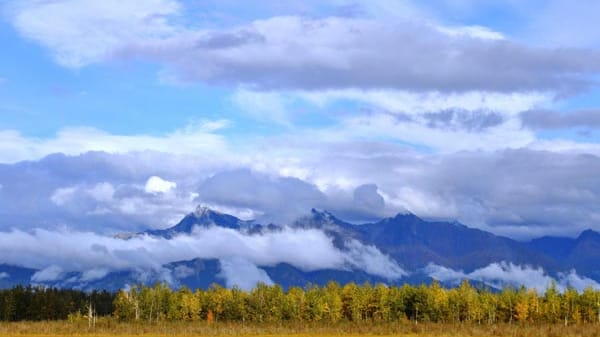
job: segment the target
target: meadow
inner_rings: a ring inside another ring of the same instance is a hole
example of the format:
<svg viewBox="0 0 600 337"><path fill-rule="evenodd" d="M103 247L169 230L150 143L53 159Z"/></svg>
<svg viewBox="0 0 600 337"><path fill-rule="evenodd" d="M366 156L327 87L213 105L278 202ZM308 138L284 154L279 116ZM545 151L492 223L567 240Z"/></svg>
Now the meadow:
<svg viewBox="0 0 600 337"><path fill-rule="evenodd" d="M0 336L19 336L23 337L34 336L176 336L249 336L262 337L293 336L297 337L314 336L326 337L347 336L413 336L434 337L484 336L513 337L519 336L544 337L567 337L571 336L586 337L600 336L600 325L594 324L585 324L565 326L561 324L470 324L416 323L411 322L397 323L366 323L360 324L349 322L343 322L335 324L256 324L189 322L124 323L108 318L99 318L94 328L89 328L87 322L52 321L36 322L22 322L0 323Z"/></svg>

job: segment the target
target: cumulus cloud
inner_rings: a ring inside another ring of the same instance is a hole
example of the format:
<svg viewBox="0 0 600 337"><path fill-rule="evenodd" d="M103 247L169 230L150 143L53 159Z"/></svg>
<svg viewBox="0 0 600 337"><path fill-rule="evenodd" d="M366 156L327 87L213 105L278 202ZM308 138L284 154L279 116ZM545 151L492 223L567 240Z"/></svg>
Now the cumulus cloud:
<svg viewBox="0 0 600 337"><path fill-rule="evenodd" d="M4 272L0 272L0 280L5 278L9 278L11 276L8 273Z"/></svg>
<svg viewBox="0 0 600 337"><path fill-rule="evenodd" d="M168 192L173 189L178 185L174 182L163 179L157 176L151 176L146 182L144 189L145 192L150 193L164 193Z"/></svg>
<svg viewBox="0 0 600 337"><path fill-rule="evenodd" d="M433 264L430 264L422 270L431 277L440 281L457 284L464 279L481 282L497 288L501 288L508 285L517 287L523 285L529 288L535 289L539 292L542 292L555 281L559 289L563 290L570 286L575 288L580 291L587 287L592 286L596 288L600 286L596 281L585 277L579 276L574 270L567 273L560 273L555 277L548 276L542 268L535 268L527 266L516 265L512 263L502 262L497 262L468 273Z"/></svg>

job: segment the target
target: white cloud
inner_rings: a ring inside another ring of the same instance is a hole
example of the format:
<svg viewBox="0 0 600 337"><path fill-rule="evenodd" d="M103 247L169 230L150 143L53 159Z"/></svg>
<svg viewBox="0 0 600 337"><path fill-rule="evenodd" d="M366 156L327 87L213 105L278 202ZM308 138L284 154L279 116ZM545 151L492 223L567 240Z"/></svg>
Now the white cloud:
<svg viewBox="0 0 600 337"><path fill-rule="evenodd" d="M230 229L220 227L198 228L192 235L179 235L170 240L144 236L124 240L90 233L52 231L37 229L29 233L21 231L0 232L0 263L40 269L31 279L36 282L59 280L67 272L83 272L82 280L94 280L102 277L110 271L129 270L152 271L162 271L164 265L172 262L192 260L198 258L222 260L224 277L241 286L247 285L232 276L236 266L242 266L242 271L252 275L252 282L259 280L266 281L263 272L251 266L274 266L280 263L287 263L305 271L325 269L335 269L342 270L357 269L392 279L405 275L401 268L373 247L366 247L357 242L350 243L349 251L341 250L335 247L331 239L320 230L310 229L305 230L285 228L280 231L270 232L260 235L249 235Z"/></svg>
<svg viewBox="0 0 600 337"><path fill-rule="evenodd" d="M102 202L108 202L112 200L115 193L115 189L112 184L107 182L103 182L97 184L91 188L86 191L91 197L97 201Z"/></svg>
<svg viewBox="0 0 600 337"><path fill-rule="evenodd" d="M438 27L438 30L450 36L459 37L471 37L480 39L497 40L504 40L507 38L501 33L490 29L489 27L477 26L450 27Z"/></svg>
<svg viewBox="0 0 600 337"><path fill-rule="evenodd" d="M459 220L469 225L512 237L529 238L547 233L573 236L587 228L596 229L600 216L596 206L600 198L595 175L600 163L591 147L575 150L572 143L563 151L550 151L553 147L542 147L543 151L534 151L521 146L538 147L542 142L528 143L533 135L508 123L488 128L488 134L477 131L435 130L428 138L420 133L422 126L396 121L393 116L376 114L371 121L350 117L341 131L332 129L301 132L283 136L273 136L243 144L234 151L226 150L222 153L181 155L152 152L120 154L93 153L72 157L56 155L39 161L2 166L0 198L0 210L4 215L0 223L3 228L51 227L65 224L72 228L87 229L108 233L166 227L174 224L200 203L248 218L268 219L283 222L305 213L312 207L327 209L347 220L371 220L407 209L421 216ZM364 200L354 198L355 188L365 184L374 184L384 200L383 207L364 207ZM152 194L144 191L145 184L150 176L166 177L178 187L167 193ZM423 143L444 154L417 152L401 144L405 142ZM24 186L20 181L35 182ZM494 129L504 129L505 135ZM469 151L476 147L484 151Z"/></svg>
<svg viewBox="0 0 600 337"><path fill-rule="evenodd" d="M30 281L37 282L43 282L60 280L64 274L64 270L59 266L55 265L51 265L46 267L39 271L33 274Z"/></svg>
<svg viewBox="0 0 600 337"><path fill-rule="evenodd" d="M8 273L4 272L0 272L0 280L3 279L8 278L11 276Z"/></svg>
<svg viewBox="0 0 600 337"><path fill-rule="evenodd" d="M499 288L506 286L506 285L519 286L523 285L536 290L542 292L556 280L559 289L564 290L567 286L571 286L580 291L591 285L595 288L600 287L600 284L591 279L577 275L575 271L571 271L567 273L559 273L556 278L550 276L541 268L536 268L528 266L523 266L505 262L498 262L475 270L469 273L458 271L445 267L433 264L430 264L422 270L431 277L440 281L458 283L464 279L482 282L494 287Z"/></svg>
<svg viewBox="0 0 600 337"><path fill-rule="evenodd" d="M363 270L369 274L383 277L391 281L396 280L408 275L408 273L404 270L392 259L388 256L383 254L374 246L364 245L356 240L350 240L345 244L349 251L348 255L349 263L361 270Z"/></svg>
<svg viewBox="0 0 600 337"><path fill-rule="evenodd" d="M547 93L540 92L518 93L504 93L480 91L472 91L457 93L446 93L435 91L418 92L386 89L361 90L357 89L345 89L343 90L326 90L315 92L295 92L298 96L310 102L324 107L339 100L345 100L361 102L395 113L401 112L411 115L416 115L448 109L458 108L471 111L484 110L497 111L509 116L513 116L523 111L551 103L553 97Z"/></svg>
<svg viewBox="0 0 600 337"><path fill-rule="evenodd" d="M540 151L563 152L563 153L586 154L600 155L600 144L593 142L577 141L568 139L560 138L555 139L539 139L532 143L529 147L532 149Z"/></svg>
<svg viewBox="0 0 600 337"><path fill-rule="evenodd" d="M64 188L59 188L55 190L50 199L54 203L59 206L63 205L68 202L72 198L75 193L77 189L76 187L62 187Z"/></svg>
<svg viewBox="0 0 600 337"><path fill-rule="evenodd" d="M290 125L290 120L289 111L293 102L293 99L276 92L257 92L244 89L239 89L234 92L231 98L234 104L235 104L242 110L258 120L264 120L273 121L283 125Z"/></svg>
<svg viewBox="0 0 600 337"><path fill-rule="evenodd" d="M106 268L95 268L93 269L87 270L83 272L81 277L80 280L84 282L87 282L96 280L101 279L107 275L109 274L110 270Z"/></svg>
<svg viewBox="0 0 600 337"><path fill-rule="evenodd" d="M214 132L228 125L223 121L208 121L203 123L196 124L161 136L135 135L120 135L112 134L93 128L66 128L61 130L52 138L41 139L24 137L19 132L12 130L6 130L0 131L0 163L7 163L25 160L35 160L54 153L61 153L69 155L75 155L93 151L102 151L110 153L122 153L151 150L174 154L199 155L203 154L226 153L227 145L223 137Z"/></svg>
<svg viewBox="0 0 600 337"><path fill-rule="evenodd" d="M142 222L144 228L153 227L161 228L172 225L177 222L187 213L196 206L195 198L190 198L188 193L175 191L176 183L161 179L157 176L152 176L143 186L133 181L122 183L115 187L112 183L104 182L88 184L82 183L73 186L61 187L54 189L49 198L51 202L70 217L80 219L75 222L69 221L71 226L94 228L100 224L96 221L90 222L90 219L100 220L102 227L109 232L117 230L116 222L129 222L128 227L119 230L135 230L130 221ZM51 224L50 219L44 221ZM57 221L62 225L65 225L61 221Z"/></svg>
<svg viewBox="0 0 600 337"><path fill-rule="evenodd" d="M272 285L273 282L265 271L259 268L254 264L240 257L225 259L220 260L221 271L219 276L225 280L227 287L231 287L236 286L244 290L252 290L258 283L262 283Z"/></svg>
<svg viewBox="0 0 600 337"><path fill-rule="evenodd" d="M340 139L362 136L366 138L383 140L390 139L400 141L417 146L427 147L435 152L450 153L469 150L495 151L510 148L523 148L534 142L536 138L533 132L522 128L519 121L515 119L509 120L501 124L478 131L461 130L442 128L432 128L417 122L404 121L390 114L377 113L369 116L350 117L345 119L342 128L332 128L329 134Z"/></svg>
<svg viewBox="0 0 600 337"><path fill-rule="evenodd" d="M508 40L500 33L481 26L445 26L430 20L412 19L410 12L420 17L427 17L419 7L409 3L395 4L384 2L361 6L371 16L363 17L335 17L317 18L293 16L275 16L238 25L232 28L200 29L184 24L181 2L173 0L127 1L108 0L100 3L90 0L32 1L12 5L13 23L18 31L50 49L59 63L73 68L114 58L135 59L141 58L165 65L168 77L184 82L197 81L274 90L302 89L315 90L363 88L368 89L394 89L412 91L440 91L448 93L469 91L526 92L536 91L569 92L587 87L591 84L584 75L600 71L596 53L576 50L534 48ZM394 18L387 21L382 13Z"/></svg>
<svg viewBox="0 0 600 337"><path fill-rule="evenodd" d="M105 0L101 1L87 0L64 0L54 1L28 0L15 3L12 8L14 15L13 22L18 31L27 37L38 42L51 49L57 62L65 66L76 68L113 57L116 51L128 44L140 41L161 38L174 34L176 30L169 22L170 17L177 15L180 9L179 1L169 0L149 0L145 1L127 0Z"/></svg>
<svg viewBox="0 0 600 337"><path fill-rule="evenodd" d="M151 176L146 182L144 189L146 193L166 193L177 187L177 183L165 180L157 176Z"/></svg>
<svg viewBox="0 0 600 337"><path fill-rule="evenodd" d="M186 278L194 274L194 269L191 268L184 265L179 265L173 269L174 275L177 279L181 279Z"/></svg>

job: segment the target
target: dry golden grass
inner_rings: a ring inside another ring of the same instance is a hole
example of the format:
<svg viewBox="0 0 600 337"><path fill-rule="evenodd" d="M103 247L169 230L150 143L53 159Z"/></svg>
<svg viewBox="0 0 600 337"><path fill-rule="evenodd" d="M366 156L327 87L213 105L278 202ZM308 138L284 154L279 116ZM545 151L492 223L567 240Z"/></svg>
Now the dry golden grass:
<svg viewBox="0 0 600 337"><path fill-rule="evenodd" d="M600 325L575 325L567 327L560 325L538 325L534 324L522 325L510 324L490 325L464 324L460 325L446 324L414 324L410 323L364 324L342 323L332 325L322 324L315 325L309 324L260 325L254 324L246 325L238 323L218 323L209 325L203 322L199 323L166 322L149 324L131 323L120 323L105 319L98 322L94 329L88 329L87 322L79 322L73 323L65 321L37 322L0 323L0 336L18 336L23 337L46 336L144 336L148 337L157 336L214 336L283 337L288 336L299 337L318 336L322 337L359 336L385 336L383 335L434 337L456 337L463 336L486 337L593 337L600 336Z"/></svg>

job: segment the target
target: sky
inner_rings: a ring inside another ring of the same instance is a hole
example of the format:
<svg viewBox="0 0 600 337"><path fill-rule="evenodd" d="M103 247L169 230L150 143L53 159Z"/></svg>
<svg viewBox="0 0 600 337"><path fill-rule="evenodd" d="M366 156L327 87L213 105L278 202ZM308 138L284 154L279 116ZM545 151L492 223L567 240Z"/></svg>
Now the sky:
<svg viewBox="0 0 600 337"><path fill-rule="evenodd" d="M59 230L101 235L169 227L200 204L247 219L284 224L316 208L326 209L342 219L360 223L409 211L425 218L451 220L521 240L547 235L575 236L588 227L600 231L600 36L596 16L600 9L598 1L433 0L429 1L337 0L314 1L150 0L5 0L0 5L0 230L9 236Z"/></svg>

